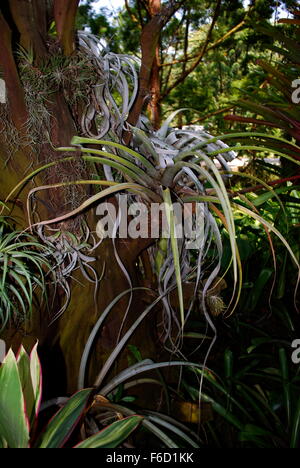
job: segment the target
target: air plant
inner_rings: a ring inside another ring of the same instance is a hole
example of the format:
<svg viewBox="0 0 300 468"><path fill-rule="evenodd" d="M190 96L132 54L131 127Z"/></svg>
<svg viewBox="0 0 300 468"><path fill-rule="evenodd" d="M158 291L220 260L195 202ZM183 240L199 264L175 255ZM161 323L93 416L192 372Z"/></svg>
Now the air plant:
<svg viewBox="0 0 300 468"><path fill-rule="evenodd" d="M0 321L1 327L5 326L9 320L13 320L18 323L21 323L29 317L32 311L34 296L37 287L43 296L46 294L46 276L51 270L51 265L47 257L50 253L50 249L41 243L33 236L23 232L14 230L11 226L11 219L4 217L0 219Z"/></svg>
<svg viewBox="0 0 300 468"><path fill-rule="evenodd" d="M173 234L166 246L165 257L162 261L158 277L160 287L159 291L162 295L170 285L178 289L181 319L177 319L176 313L171 307L167 297L164 301L167 336L170 337L170 325L173 318L180 331L191 310L191 303L184 314L182 296L182 282L187 281L196 271L195 294L202 280L207 279L203 293L202 308L206 311L206 294L220 271L220 261L222 257L222 247L220 231L214 214L229 232L235 283L234 294L238 300L241 281L241 267L235 240L234 210L239 210L256 219L277 235L289 250L297 266L299 267L297 260L284 238L268 221L263 219L251 209L251 204L245 205L245 201L230 200L226 186L226 175L222 176L215 163L215 157L222 164L225 174L230 175L225 160L232 160L238 151L256 150L261 151L261 147L237 145L230 147L223 143L220 137L210 137L207 133L188 130L169 129L169 119L159 132L147 135L140 129L132 129L135 145L139 144L142 154L113 142L75 137L71 143L79 145L83 155L90 154L93 161L112 168L109 172L111 184L116 184L106 192L101 192L84 204L85 207L111 193L124 190L126 185L117 183L114 178L121 172L125 179L129 178L137 184L134 188L139 190L139 197L143 196L148 202L155 201L164 202L169 209L169 223L171 231L175 221L172 217L172 201L187 202L201 202L203 209L204 236L198 254L196 265L191 263L190 253L186 248L186 240L178 240ZM205 260L208 249L214 242L217 254L215 268L210 267L213 272L206 279ZM86 148L85 144L97 144L102 148L98 150ZM222 139L237 138L238 135L227 135ZM76 148L61 148L62 151L76 151ZM68 214L73 217L81 208ZM247 134L248 138L255 137L255 134ZM216 208L216 204L221 206L222 212ZM133 192L132 187L128 187L129 191ZM290 158L281 153L282 157ZM209 314L206 319L210 322ZM245 134L240 134L241 139Z"/></svg>
<svg viewBox="0 0 300 468"><path fill-rule="evenodd" d="M10 157L21 147L26 145L35 147L34 155L39 155L41 145L51 143L49 132L51 125L51 110L49 106L52 96L60 90L64 92L64 97L72 110L79 132L86 136L97 138L103 137L109 132L116 138L120 138L125 123L138 91L138 61L130 56L111 53L100 40L91 34L79 30L78 35L78 51L70 57L65 57L56 47L53 42L53 53L50 45L50 55L36 67L34 54L32 49L26 50L21 46L17 52L18 66L21 81L24 88L24 96L28 113L28 119L25 125L26 129L26 135L22 134L16 130L9 116L9 108L7 103L0 107L3 123L1 131L4 137ZM79 112L81 118L77 119L79 107L84 110ZM97 133L95 133L93 122L96 123Z"/></svg>
<svg viewBox="0 0 300 468"><path fill-rule="evenodd" d="M123 54L117 54L110 52L97 36L81 31L78 34L80 51L88 57L95 68L95 72L98 77L98 83L92 87L89 101L81 120L81 129L84 136L100 139L109 133L120 139L129 113L135 101L138 90L138 74L137 67L139 64L137 60L130 56ZM92 123L95 121L97 125L97 134L92 128Z"/></svg>
<svg viewBox="0 0 300 468"><path fill-rule="evenodd" d="M99 164L106 169L107 180L92 181L74 181L74 185L92 183L110 187L97 193L71 212L53 219L39 222L36 227L43 227L62 222L77 215L100 200L112 195L126 191L130 193L132 201L143 199L146 203L161 202L165 204L171 236L165 247L165 251L152 249L153 261L158 279L158 291L162 298L164 314L165 340L173 350L179 350L182 331L194 304L194 296L186 307L183 300L183 283L193 281L195 298L204 279L205 283L201 297L201 307L206 319L216 336L216 329L208 309L207 294L215 280L219 276L223 251L220 226L228 231L231 249L234 283L232 299L226 310L226 314L232 313L239 298L242 279L242 271L235 237L234 212L239 211L258 221L268 230L276 234L288 249L299 270L299 263L285 239L273 225L254 211L250 201L229 197L226 185L226 177L230 176L225 160L230 160L240 151L256 150L261 151L261 147L250 145L228 147L222 140L245 137L245 133L212 137L200 131L169 129L170 118L160 131L148 135L140 129L132 128L134 146L140 144L142 152L138 152L130 148L112 141L75 137L72 142L77 147L60 148L61 151L78 152L79 146L83 160ZM175 222L172 205L174 201L181 203L202 203L202 237L200 246L192 255L186 245L187 239L177 239L175 235ZM170 292L176 288L178 292L179 317L170 302ZM207 254L214 244L216 258L206 261ZM34 188L29 194L44 189L66 185L62 183L51 186ZM155 260L158 254L161 256L159 272ZM215 162L217 158L225 170L221 172ZM98 145L100 149L91 149L84 145ZM247 138L256 137L255 133L247 134ZM282 157L291 158L287 155L278 151ZM276 139L285 142L283 138Z"/></svg>
<svg viewBox="0 0 300 468"><path fill-rule="evenodd" d="M34 145L38 154L38 145L42 143L50 143L49 129L50 115L47 106L52 94L63 88L66 99L74 110L79 101L84 111L77 129L87 136L99 137L109 132L116 137L120 135L138 90L138 78L136 60L124 55L117 55L107 51L98 39L84 32L79 32L79 51L73 56L67 58L56 53L52 55L38 67L34 66L33 51L18 50L18 64L25 91L25 97L30 116L26 125L28 138L25 145ZM76 230L60 227L55 231L46 230L42 227L36 230L36 234L42 243L49 248L49 255L54 261L54 268L56 275L55 284L61 286L66 295L66 300L60 311L56 312L54 318L58 318L66 309L71 295L69 281L76 270L80 269L84 278L95 283L95 295L99 281L92 264L95 260L93 253L98 246L83 218L76 223ZM72 164L72 171L63 171L60 187L65 191L66 207L76 208L81 201L74 191L73 177L82 178L86 168L79 165L84 159L80 159L79 164ZM24 138L17 134L12 123L5 117L5 131L11 150L10 155L20 147ZM95 121L99 132L95 135L92 130L92 121ZM45 177L47 180L47 168L51 167L52 163L44 166ZM4 113L6 107L2 105Z"/></svg>
<svg viewBox="0 0 300 468"><path fill-rule="evenodd" d="M215 148L227 148L226 144L219 145L218 140L210 142L207 134L200 135L187 131L177 136L178 148L174 144L166 143L155 134L154 142L159 141L160 145L155 147L152 141L140 129L133 129L134 136L142 141L142 145L146 146L150 154L143 155L129 148L114 142L75 137L71 143L81 146L81 150L84 159L98 163L115 170L136 183L118 183L111 179L105 183L111 183L112 187L96 194L82 205L66 215L50 220L38 223L40 227L62 221L81 212L85 208L108 195L127 189L129 192L145 199L147 203L156 202L164 202L169 214L168 219L171 231L174 224L172 209L172 198L175 194L180 202L180 193L185 187L186 180L190 179L191 183L195 184L197 192L189 192L204 197L202 201L205 205L205 193L203 184L199 179L199 175L203 174L223 197L222 201L228 226L233 230L233 223L232 214L229 208L229 201L224 182L212 160L204 154L191 151L180 151L180 145L183 139L188 141L186 148L190 149L191 145L206 147L210 144L210 149L214 149L222 163L226 165L225 161ZM187 267L183 273L180 265L182 258L186 258L185 263L188 264L189 253L182 244L180 247L173 233L162 267L159 280L164 285L162 292L172 285L174 289L178 287L180 307L180 322L176 321L180 330L184 325L185 320L182 297L181 281L187 280L191 271ZM222 248L216 224L206 205L204 221L206 223L205 236L216 238L220 256L221 257ZM192 159L203 160L208 169L189 162L183 164L179 162L180 174L176 173L176 188L173 190L174 177L167 181L175 167L176 157L187 157L191 154ZM177 316L166 303L169 323ZM87 143L101 145L102 149L92 150L82 146ZM167 151L173 163L165 167L166 155ZM196 292L204 272L198 275L195 291ZM77 148L61 148L61 151L77 151ZM211 283L219 271L218 267L211 279ZM228 151L230 160L233 156L233 151ZM195 166L198 174L194 175L192 170ZM202 268L203 263L200 259L198 269ZM233 241L232 247L235 255L235 246ZM174 139L175 135L171 133L170 138ZM106 181L97 181L100 185ZM235 266L236 275L237 279L237 267ZM122 156L117 155L118 150ZM212 170L213 176L208 172ZM201 256L205 253L201 250ZM114 173L110 172L112 178ZM34 191L41 189L37 187ZM90 156L85 156L86 152ZM234 265L238 262L235 260Z"/></svg>
<svg viewBox="0 0 300 468"><path fill-rule="evenodd" d="M37 230L37 234L40 240L44 245L49 247L49 255L51 258L55 275L55 287L60 286L65 293L66 297L65 303L62 307L52 318L54 322L66 309L69 303L71 296L69 281L73 276L76 270L80 270L84 278L95 284L95 296L97 291L99 283L99 279L97 273L92 265L96 260L93 253L101 242L101 240L96 242L86 223L81 222L81 234L74 235L73 233L65 230L61 227L57 229L48 228L47 234L43 226L39 226Z"/></svg>
<svg viewBox="0 0 300 468"><path fill-rule="evenodd" d="M189 132L178 132L181 138L187 138L193 149L178 149L174 144L171 161L163 170L159 164L162 144L155 146L152 139L138 129L132 129L134 136L142 141L148 152L141 154L122 145L109 141L94 140L77 137L73 138L73 144L79 145L85 159L113 168L109 175L133 179L135 182L97 181L101 186L107 184L112 186L96 194L75 210L52 220L41 221L38 226L46 226L63 221L78 214L102 199L125 190L131 193L131 199L142 197L148 204L152 201L163 201L169 211L168 221L170 225L171 239L166 243L157 275L159 285L157 298L140 316L131 328L120 340L116 348L103 367L95 384L102 396L108 395L116 386L141 372L171 365L193 365L184 361L178 361L156 364L148 361L142 365L125 371L111 384L103 388L102 383L109 370L130 337L158 303L162 304L164 312L165 347L181 356L180 345L183 329L194 304L193 296L187 308L183 301L183 284L192 280L195 292L201 299L202 311L214 334L204 361L204 366L217 335L214 319L212 309L218 309L218 313L223 311L224 303L217 299L218 304L212 304L211 292L220 272L223 248L221 238L220 225L228 231L231 247L232 261L236 288L234 292L236 297L232 299L231 313L239 296L241 284L241 266L235 238L234 213L240 211L258 221L269 231L275 233L287 248L299 270L298 261L286 240L270 221L262 218L253 208L250 201L244 199L230 198L223 179L213 159L216 155L235 151L249 149L241 146L228 147L223 144L213 148L207 145L216 144L220 139ZM172 214L172 199L182 203L198 201L202 203L204 215L204 235L200 248L192 253L185 247L185 240L178 240L174 235L174 218ZM107 316L120 297L119 295L102 314L94 328L86 346L81 365L79 387L82 387L87 364L94 340ZM171 305L170 294L174 289L178 291L180 315ZM215 244L216 257L207 259L208 250ZM85 148L85 144L99 144L99 150ZM153 266L157 252L152 248ZM176 129L167 131L176 134ZM172 328L176 329L175 339ZM77 151L70 146L69 151ZM228 304L225 313L229 313ZM164 162L166 154L163 150ZM221 206L222 212L217 206ZM62 148L64 152L68 149Z"/></svg>

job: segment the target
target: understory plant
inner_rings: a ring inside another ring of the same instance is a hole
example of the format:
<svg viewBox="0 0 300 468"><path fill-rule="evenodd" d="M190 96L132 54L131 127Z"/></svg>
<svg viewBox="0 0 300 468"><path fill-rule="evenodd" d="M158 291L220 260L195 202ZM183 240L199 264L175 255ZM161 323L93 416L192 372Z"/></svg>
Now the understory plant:
<svg viewBox="0 0 300 468"><path fill-rule="evenodd" d="M189 428L167 415L154 411L150 412L138 410L138 414L124 403L114 401L114 391L119 388L121 384L142 373L156 369L167 367L169 363L154 363L150 360L144 360L129 367L104 385L100 384L97 389L82 389L69 398L61 397L48 401L42 402L42 372L36 345L29 356L22 346L16 356L11 350L7 354L0 368L0 448L61 448L74 446L74 448L113 448L121 446L135 430L142 424L144 432L150 433L158 439L162 447L177 448L184 444L198 449L200 440L197 434ZM156 385L163 385L162 381L151 379L140 379L128 384L125 388L149 382ZM46 424L44 415L50 408L61 407ZM173 362L173 366L183 366L185 362Z"/></svg>
<svg viewBox="0 0 300 468"><path fill-rule="evenodd" d="M0 448L63 448L68 442L74 431L79 425L91 404L93 389L84 389L65 401L63 406L51 419L42 430L38 425L38 418L42 416L41 412L42 390L42 373L36 345L29 356L22 346L17 356L10 350L6 356L0 368ZM127 418L116 421L98 433L76 444L74 448L114 448L120 445L138 427L142 420L141 416L134 415Z"/></svg>
<svg viewBox="0 0 300 468"><path fill-rule="evenodd" d="M287 333L292 321L288 324L283 314L279 313L276 319L271 317L263 325L252 326L240 317L231 324L230 333L233 344L226 347L215 364L213 372L203 371L195 369L193 373L189 372L185 374L182 388L182 392L194 401L198 401L199 394L198 379L204 377L202 401L209 403L212 408L214 416L211 421L202 425L202 429L205 433L208 446L235 448L298 448L300 441L300 406L299 399L300 383L299 366L291 360L293 350L288 335L295 335L295 329ZM271 334L266 324L271 321L273 325L281 321L281 330Z"/></svg>

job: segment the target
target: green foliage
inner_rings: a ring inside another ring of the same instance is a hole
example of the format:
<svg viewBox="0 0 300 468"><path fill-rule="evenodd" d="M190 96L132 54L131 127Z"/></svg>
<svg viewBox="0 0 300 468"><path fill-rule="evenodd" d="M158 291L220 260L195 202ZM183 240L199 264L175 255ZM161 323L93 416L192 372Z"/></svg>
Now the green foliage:
<svg viewBox="0 0 300 468"><path fill-rule="evenodd" d="M271 43L269 46L270 56L268 60L258 60L259 70L256 70L257 77L264 80L263 85L253 92L236 102L237 106L242 109L246 113L244 118L240 116L229 116L226 118L236 122L247 122L253 125L273 128L277 128L292 141L300 141L300 135L299 130L300 114L299 105L292 98L295 89L292 85L293 81L299 77L300 65L299 25L296 23L292 26L284 24L272 26L267 23L255 23L253 26L254 31L265 35L271 39ZM298 151L292 150L288 145L284 148L286 153L292 155L295 159L299 159L299 155ZM272 142L273 149L278 149L276 142Z"/></svg>
<svg viewBox="0 0 300 468"><path fill-rule="evenodd" d="M235 219L237 242L243 266L243 284L238 309L254 320L260 318L262 309L269 310L271 304L276 303L276 299L282 299L283 295L292 297L297 280L290 263L287 259L281 242L274 236L268 237L264 232L259 222L254 222L252 218L243 213L235 212ZM298 226L300 219L300 209L297 197L290 206L289 196L284 194L290 192L291 188L287 185L269 192L261 190L262 194L251 192L243 196L242 202L249 201L253 207L258 207L261 217L268 220L276 225L290 245L299 262ZM224 255L222 261L223 268L228 264L230 256L230 248L227 234L223 232ZM299 190L293 190L294 195L299 196ZM230 272L226 278L230 279ZM292 302L289 307L293 308Z"/></svg>
<svg viewBox="0 0 300 468"><path fill-rule="evenodd" d="M7 446L11 448L27 448L29 441L29 426L27 416L25 412L25 401L22 389L21 379L18 368L18 364L12 352L9 352L4 362L0 368L0 406L1 410L0 427L0 434L1 444L3 447ZM31 398L29 403L32 403Z"/></svg>
<svg viewBox="0 0 300 468"><path fill-rule="evenodd" d="M45 294L46 290L45 278L50 269L50 265L47 257L49 253L49 249L43 245L33 236L25 232L17 231L12 227L12 220L3 216L0 220L0 324L2 328L10 321L14 321L19 324L29 317L31 313L36 289L38 288L40 294Z"/></svg>
<svg viewBox="0 0 300 468"><path fill-rule="evenodd" d="M112 14L108 8L102 8L97 15L93 9L91 0L86 0L83 4L83 2L79 5L76 22L76 30L84 30L88 28L92 34L99 36L103 40L105 40L108 44L109 48L117 52L118 50L118 38L116 37L118 33L118 29L113 25L111 20Z"/></svg>
<svg viewBox="0 0 300 468"><path fill-rule="evenodd" d="M29 357L22 347L16 359L11 349L8 353L0 368L0 448L62 448L68 441L84 414L92 393L91 389L82 390L68 399L63 407L54 416L41 433L37 435L37 419L40 412L42 376L41 369L37 353L36 345ZM76 448L116 448L138 427L143 418L139 416L134 416L116 422L111 426L107 427L97 434L80 443Z"/></svg>
<svg viewBox="0 0 300 468"><path fill-rule="evenodd" d="M297 2L255 1L249 11L243 1L237 0L227 0L223 2L204 58L195 69L173 89L170 89L175 81L182 76L197 59L205 42L209 24L216 9L217 2L213 0L205 2L198 0L183 2L177 13L171 17L162 32L160 46L160 92L162 109L165 115L175 108L186 107L193 109L184 116L178 116L179 126L209 117L204 123L207 127L218 126L219 130L227 128L220 111L233 105L234 100L259 87L261 80L255 71L257 67L255 64L257 59L268 59L270 55L268 48L272 43L272 39L263 31L253 30L252 25L262 20L270 21L283 8L293 8ZM107 43L108 48L112 51L140 55L140 32L150 19L149 3L136 0L127 1L128 8L124 8L119 12L115 22L109 20L109 26L105 26L100 35ZM92 32L99 34L93 23L104 22L103 16L109 17L108 9L97 15L93 12L90 2L86 2L80 8L79 18L83 15ZM226 34L240 24L241 25L234 34ZM106 37L110 27L111 38ZM248 17L248 24L241 24Z"/></svg>
<svg viewBox="0 0 300 468"><path fill-rule="evenodd" d="M220 447L237 448L298 448L300 434L299 427L299 400L300 382L299 375L291 359L291 349L285 338L290 339L287 333L281 329L279 337L271 336L266 331L267 322L262 326L255 327L236 318L231 324L230 333L234 345L224 350L223 361L219 359L214 365L215 371L200 373L204 378L203 401L210 403L214 411L214 420L204 427L208 438L208 445L216 445ZM190 375L183 386L193 400L197 402L198 388L190 385ZM272 321L274 325L278 319L274 317ZM279 317L279 325L283 317Z"/></svg>
<svg viewBox="0 0 300 468"><path fill-rule="evenodd" d="M86 440L76 446L75 448L115 448L119 446L137 427L141 422L142 418L138 416L132 416L122 420L114 422L110 426Z"/></svg>

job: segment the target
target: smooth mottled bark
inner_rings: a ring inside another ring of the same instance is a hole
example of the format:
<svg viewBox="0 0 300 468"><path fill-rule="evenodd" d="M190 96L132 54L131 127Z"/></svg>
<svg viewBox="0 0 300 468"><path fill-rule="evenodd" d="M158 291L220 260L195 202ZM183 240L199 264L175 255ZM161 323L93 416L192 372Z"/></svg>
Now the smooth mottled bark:
<svg viewBox="0 0 300 468"><path fill-rule="evenodd" d="M54 13L55 21L59 39L62 45L65 55L68 56L74 52L75 48L75 21L77 10L79 4L79 0L54 0Z"/></svg>
<svg viewBox="0 0 300 468"><path fill-rule="evenodd" d="M20 44L24 49L28 51L32 48L35 54L37 61L41 61L42 59L46 58L47 54L46 40L47 32L47 2L36 0L29 1L27 0L10 0L9 2L10 12L15 25L17 28L20 35Z"/></svg>

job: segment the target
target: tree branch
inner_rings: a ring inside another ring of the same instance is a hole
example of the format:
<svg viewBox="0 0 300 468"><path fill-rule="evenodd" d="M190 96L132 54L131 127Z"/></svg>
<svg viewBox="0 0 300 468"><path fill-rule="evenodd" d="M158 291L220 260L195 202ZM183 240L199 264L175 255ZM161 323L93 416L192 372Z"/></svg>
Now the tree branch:
<svg viewBox="0 0 300 468"><path fill-rule="evenodd" d="M59 39L63 49L66 56L70 56L75 50L75 24L76 16L79 0L54 0L54 16Z"/></svg>
<svg viewBox="0 0 300 468"><path fill-rule="evenodd" d="M164 92L168 87L169 82L171 77L172 69L173 71L173 67L172 64L169 68L167 75L165 80L163 80L163 75L162 77L163 89L162 94L164 94ZM176 55L178 50L178 44L177 41L174 48L173 57L177 56Z"/></svg>
<svg viewBox="0 0 300 468"><path fill-rule="evenodd" d="M212 22L209 28L205 42L200 52L197 57L197 59L194 64L183 72L180 76L165 92L162 97L162 99L168 95L171 91L185 80L197 67L202 60L205 54L208 47L209 42L211 38L212 32L219 16L221 10L221 6L222 0L218 0L212 21Z"/></svg>
<svg viewBox="0 0 300 468"><path fill-rule="evenodd" d="M243 194L248 193L259 191L265 189L266 187L262 185L258 185L256 186L250 187L236 191L233 191L230 195L231 197L235 197L239 194ZM271 186L275 186L280 185L287 182L295 181L300 179L300 175L296 175L298 176L293 176L272 181L267 182L267 185Z"/></svg>
<svg viewBox="0 0 300 468"><path fill-rule="evenodd" d="M229 31L223 36L206 49L206 53L214 49L223 42L229 37L238 31L244 24L245 26L245 20L241 22ZM172 66L180 63L187 62L193 60L199 56L199 52L198 54L191 55L186 58L175 60L174 61L161 64L161 68L162 67Z"/></svg>
<svg viewBox="0 0 300 468"><path fill-rule="evenodd" d="M264 125L270 127L276 128L280 128L284 129L285 128L278 123L273 123L266 120L247 117L246 117L239 115L233 114L235 115L228 115L224 116L224 120L237 122L240 123L250 123L258 125Z"/></svg>
<svg viewBox="0 0 300 468"><path fill-rule="evenodd" d="M176 11L181 7L184 2L183 0L178 2L172 0L156 14L152 18L142 30L141 39L142 61L139 79L139 92L136 100L127 120L130 125L136 125L143 108L150 96L150 92L149 88L150 84L152 67L156 56L157 47L162 29ZM127 132L124 138L125 142L129 142L131 136L129 132Z"/></svg>
<svg viewBox="0 0 300 468"><path fill-rule="evenodd" d="M200 122L212 117L223 113L231 110L236 106L230 106L232 107L228 107L220 109L219 109L203 116L194 120L189 123L186 124L188 125L194 125Z"/></svg>

